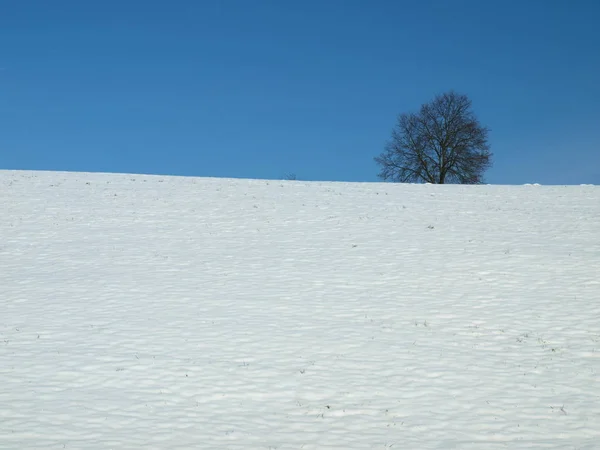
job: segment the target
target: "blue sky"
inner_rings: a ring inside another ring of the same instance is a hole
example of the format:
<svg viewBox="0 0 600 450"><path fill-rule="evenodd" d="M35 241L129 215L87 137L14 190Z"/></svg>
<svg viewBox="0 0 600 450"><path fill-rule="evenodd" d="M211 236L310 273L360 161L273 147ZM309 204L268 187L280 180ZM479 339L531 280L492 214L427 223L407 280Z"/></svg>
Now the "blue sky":
<svg viewBox="0 0 600 450"><path fill-rule="evenodd" d="M497 184L559 184L600 183L600 2L596 0L407 1L395 0L184 0L152 1L13 0L0 2L0 168L148 173L224 177L277 178L293 172L301 180L377 181L374 157L381 152L399 113L414 110L438 93L452 89L468 95L481 122L489 128L495 167L487 172L486 182Z"/></svg>

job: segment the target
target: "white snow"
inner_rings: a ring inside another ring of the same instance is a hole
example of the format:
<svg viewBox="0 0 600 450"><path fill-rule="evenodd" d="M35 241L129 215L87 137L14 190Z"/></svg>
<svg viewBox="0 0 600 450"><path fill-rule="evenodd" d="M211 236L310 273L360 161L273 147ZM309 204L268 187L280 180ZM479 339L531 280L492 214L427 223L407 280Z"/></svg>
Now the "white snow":
<svg viewBox="0 0 600 450"><path fill-rule="evenodd" d="M79 173L0 171L0 449L378 449L463 449L600 448L600 186L450 186L214 179Z"/></svg>

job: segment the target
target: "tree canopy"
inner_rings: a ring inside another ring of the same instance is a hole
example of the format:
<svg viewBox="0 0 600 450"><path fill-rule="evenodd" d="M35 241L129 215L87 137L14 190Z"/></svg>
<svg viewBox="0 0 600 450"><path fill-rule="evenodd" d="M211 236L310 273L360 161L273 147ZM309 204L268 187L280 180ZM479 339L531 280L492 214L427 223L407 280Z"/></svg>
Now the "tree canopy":
<svg viewBox="0 0 600 450"><path fill-rule="evenodd" d="M422 105L418 112L401 114L383 153L374 159L380 167L379 177L384 180L399 182L423 182L437 184L451 183L468 184L476 184L483 183L483 174L491 165L492 154L487 139L489 130L481 125L472 110L471 100L465 95L452 91L436 96L431 102Z"/></svg>

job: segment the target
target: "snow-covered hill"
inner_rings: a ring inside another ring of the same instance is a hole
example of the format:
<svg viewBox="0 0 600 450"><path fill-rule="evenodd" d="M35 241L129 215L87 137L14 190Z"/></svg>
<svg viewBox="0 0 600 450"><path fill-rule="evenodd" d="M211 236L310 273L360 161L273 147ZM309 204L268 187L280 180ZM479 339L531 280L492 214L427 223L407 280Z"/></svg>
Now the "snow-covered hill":
<svg viewBox="0 0 600 450"><path fill-rule="evenodd" d="M182 178L135 175L1 171L0 186L0 449L377 449L600 448L600 186L448 186Z"/></svg>

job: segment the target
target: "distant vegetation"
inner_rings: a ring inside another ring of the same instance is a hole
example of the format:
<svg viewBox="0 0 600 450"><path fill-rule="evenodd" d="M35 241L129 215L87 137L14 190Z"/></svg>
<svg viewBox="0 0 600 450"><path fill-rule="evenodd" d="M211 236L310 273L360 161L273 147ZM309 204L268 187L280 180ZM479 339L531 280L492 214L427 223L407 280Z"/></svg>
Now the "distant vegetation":
<svg viewBox="0 0 600 450"><path fill-rule="evenodd" d="M487 140L489 130L481 125L473 113L471 100L465 95L451 91L437 96L430 102L422 105L418 112L401 114L383 153L374 159L380 167L379 177L384 180L398 182L421 182L437 184L451 183L466 184L483 184L483 174L492 164L492 155Z"/></svg>

